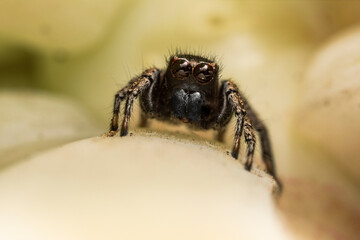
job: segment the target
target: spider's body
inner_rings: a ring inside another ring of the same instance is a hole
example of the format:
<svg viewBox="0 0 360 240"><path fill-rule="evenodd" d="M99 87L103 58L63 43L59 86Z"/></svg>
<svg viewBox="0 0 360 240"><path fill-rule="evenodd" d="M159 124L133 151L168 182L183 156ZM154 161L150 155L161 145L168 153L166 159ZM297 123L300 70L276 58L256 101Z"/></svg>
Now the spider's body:
<svg viewBox="0 0 360 240"><path fill-rule="evenodd" d="M162 120L169 120L174 123L178 123L179 120L196 128L207 129L215 127L216 123L215 117L217 113L216 109L219 104L219 99L213 96L218 96L218 66L214 64L212 67L213 68L214 78L206 84L197 82L192 70L200 63L210 62L211 61L204 58L195 57L197 56L191 57L187 55L178 55L180 56L170 58L169 64L176 64L176 61L180 61L183 59L189 59L189 65L192 69L189 72L189 76L177 80L172 72L170 67L162 71L159 71L159 78L151 87L140 96L140 101L143 112L152 117ZM153 91L153 96L149 98L149 93L152 94L151 91Z"/></svg>
<svg viewBox="0 0 360 240"><path fill-rule="evenodd" d="M120 136L125 136L128 132L129 121L132 109L134 99L139 96L142 113L142 126L146 126L146 118L154 118L164 121L170 121L174 123L182 122L200 129L215 129L219 131L218 140L222 141L223 136L226 126L234 113L237 119L232 156L237 160L240 144L240 139L243 132L247 146L247 158L245 164L245 169L250 170L252 166L254 152L256 140L254 129L259 133L261 139L262 153L262 157L268 171L275 179L279 183L275 172L270 143L266 128L252 109L235 84L229 80L224 80L219 84L219 66L215 63L214 59L209 59L199 56L184 54L178 54L178 55L170 57L167 68L163 70L152 68L146 70L139 76L134 78L122 89L115 94L113 117L110 126L110 136L114 135L118 129L118 118L120 107L122 100L126 99L123 122L121 127Z"/></svg>

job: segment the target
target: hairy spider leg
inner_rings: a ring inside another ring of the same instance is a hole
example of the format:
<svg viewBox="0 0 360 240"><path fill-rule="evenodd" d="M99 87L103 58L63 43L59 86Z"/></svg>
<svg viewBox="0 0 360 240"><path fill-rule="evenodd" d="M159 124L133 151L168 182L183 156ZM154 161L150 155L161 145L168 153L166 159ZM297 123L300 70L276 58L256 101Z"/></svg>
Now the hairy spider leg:
<svg viewBox="0 0 360 240"><path fill-rule="evenodd" d="M237 119L233 146L231 154L237 160L240 148L240 141L242 132L244 131L245 142L247 143L247 157L244 165L246 170L251 171L256 142L256 137L254 133L254 129L259 133L261 142L262 154L262 161L265 163L267 172L272 175L274 179L277 183L281 192L283 186L277 177L274 164L273 157L271 150L271 146L267 130L264 124L260 120L257 115L248 103L245 97L243 97L235 84L229 80L224 80L220 88L220 107L216 125L221 126L225 125L233 112L234 112ZM221 127L218 134L222 134L223 129Z"/></svg>
<svg viewBox="0 0 360 240"><path fill-rule="evenodd" d="M125 106L124 115L124 116L120 133L120 136L125 136L128 134L128 130L129 122L133 106L133 103L137 96L138 96L152 85L158 77L159 75L159 70L154 68L152 68L143 72L143 73L131 86L128 90L128 95Z"/></svg>
<svg viewBox="0 0 360 240"><path fill-rule="evenodd" d="M262 152L262 160L265 164L267 172L271 175L272 175L274 179L277 183L281 192L282 188L282 184L278 178L276 172L275 164L274 163L271 145L267 128L259 118L256 113L249 104L247 100L245 98L245 106L247 114L247 116L250 120L253 125L253 126L258 133L260 137L261 146Z"/></svg>
<svg viewBox="0 0 360 240"><path fill-rule="evenodd" d="M251 170L253 162L253 158L255 149L256 139L254 132L254 130L249 118L247 117L245 117L244 129L244 133L245 141L247 144L247 156L245 164L245 169L249 171Z"/></svg>
<svg viewBox="0 0 360 240"><path fill-rule="evenodd" d="M231 80L226 80L222 82L220 90L221 97L219 114L217 120L217 125L223 126L228 122L231 116L232 112L234 112L236 117L236 126L233 146L231 154L236 160L239 154L240 146L240 141L243 130L245 117L246 113L244 105L237 87Z"/></svg>
<svg viewBox="0 0 360 240"><path fill-rule="evenodd" d="M128 91L131 85L135 82L137 78L133 78L128 82L127 86L126 86L120 90L115 94L113 108L113 115L110 124L110 129L109 133L112 137L115 134L118 129L118 122L120 107L122 101L126 98L127 94Z"/></svg>

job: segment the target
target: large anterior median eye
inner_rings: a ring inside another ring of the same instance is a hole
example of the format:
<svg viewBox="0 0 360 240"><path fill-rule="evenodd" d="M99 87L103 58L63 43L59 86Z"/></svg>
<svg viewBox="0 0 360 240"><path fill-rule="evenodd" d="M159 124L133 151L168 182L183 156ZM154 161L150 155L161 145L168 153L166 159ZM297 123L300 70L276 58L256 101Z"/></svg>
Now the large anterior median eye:
<svg viewBox="0 0 360 240"><path fill-rule="evenodd" d="M207 63L199 63L195 68L193 74L197 81L201 84L206 84L210 82L214 77L215 73L215 70L213 66Z"/></svg>
<svg viewBox="0 0 360 240"><path fill-rule="evenodd" d="M187 59L181 58L175 58L171 65L170 69L172 76L180 80L182 80L188 77L190 74L192 70L192 67L190 63Z"/></svg>

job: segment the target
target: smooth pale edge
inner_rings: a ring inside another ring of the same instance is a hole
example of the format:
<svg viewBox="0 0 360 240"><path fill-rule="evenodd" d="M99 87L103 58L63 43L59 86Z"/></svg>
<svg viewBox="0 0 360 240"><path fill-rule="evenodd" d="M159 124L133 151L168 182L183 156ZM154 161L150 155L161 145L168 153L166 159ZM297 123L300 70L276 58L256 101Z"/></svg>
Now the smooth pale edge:
<svg viewBox="0 0 360 240"><path fill-rule="evenodd" d="M293 117L293 126L296 126L298 136L303 136L318 148L321 147L330 158L335 160L340 168L339 169L345 168L344 174L351 177L356 183L360 180L358 172L360 168L360 164L358 160L359 156L360 127L359 123L360 119L359 109L360 105L360 80L360 27L358 26L339 33L329 40L327 44L317 51L305 75L303 86L303 92L300 96L298 103L299 107L296 111Z"/></svg>
<svg viewBox="0 0 360 240"><path fill-rule="evenodd" d="M290 239L276 210L271 192L271 179L265 176L259 177L245 171L242 165L225 154L210 147L189 142L152 136L137 136L120 137L98 137L72 143L34 157L2 172L0 176L0 239L7 239L174 239Z"/></svg>
<svg viewBox="0 0 360 240"><path fill-rule="evenodd" d="M341 32L333 37L323 46L317 51L313 58L305 75L302 100L305 104L310 105L330 99L334 96L351 90L360 86L358 79L359 79L360 67L359 63L360 55L360 25Z"/></svg>
<svg viewBox="0 0 360 240"><path fill-rule="evenodd" d="M56 95L52 95L46 92L38 91L13 90L5 89L0 92L0 105L5 107L0 108L0 167L1 167L32 154L48 148L56 146L79 139L85 138L101 132L93 118L87 112L83 110L81 106L65 97Z"/></svg>

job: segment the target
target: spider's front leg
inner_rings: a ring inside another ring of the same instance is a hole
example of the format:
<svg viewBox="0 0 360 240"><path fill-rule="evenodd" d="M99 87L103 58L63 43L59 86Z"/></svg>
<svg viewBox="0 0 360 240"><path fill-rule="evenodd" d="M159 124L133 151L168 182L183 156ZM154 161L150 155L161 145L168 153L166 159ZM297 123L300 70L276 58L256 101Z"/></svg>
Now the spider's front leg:
<svg viewBox="0 0 360 240"><path fill-rule="evenodd" d="M231 154L236 160L239 154L240 146L240 140L242 135L246 113L243 100L242 100L238 89L236 85L230 80L225 80L227 81L223 81L220 90L220 108L219 114L217 118L217 125L224 126L229 120L231 116L232 112L234 112L236 117L236 127L233 146Z"/></svg>
<svg viewBox="0 0 360 240"><path fill-rule="evenodd" d="M262 159L266 166L267 172L272 175L277 184L281 193L282 185L276 174L270 142L267 130L265 126L260 120L254 110L250 106L246 99L241 95L236 85L230 81L224 81L220 89L221 94L220 99L221 107L218 119L218 125L223 125L231 114L231 107L237 118L236 128L232 152L232 156L237 159L239 151L241 134L243 130L246 144L247 142L247 157L244 165L246 170L251 171L256 141L256 137L253 130L255 130L259 133L261 142L262 154Z"/></svg>
<svg viewBox="0 0 360 240"><path fill-rule="evenodd" d="M113 111L113 115L110 124L110 130L108 134L110 136L114 136L116 133L118 129L118 122L120 107L122 101L126 98L129 87L131 86L136 79L131 79L128 84L123 88L116 93L114 99Z"/></svg>
<svg viewBox="0 0 360 240"><path fill-rule="evenodd" d="M237 160L240 148L240 141L243 131L244 133L245 141L247 144L247 156L246 161L244 165L246 170L250 171L252 166L256 140L253 127L251 121L247 116L245 105L245 99L243 100L237 87L232 81L226 80L228 81L223 81L222 85L220 89L220 110L217 121L217 125L223 126L231 117L233 111L236 117L236 127L233 146L231 154ZM224 131L221 128L220 131Z"/></svg>
<svg viewBox="0 0 360 240"><path fill-rule="evenodd" d="M120 106L122 101L127 97L129 98L131 95L131 99L127 101L125 109L130 108L128 111L125 110L125 114L128 113L127 122L128 122L131 113L132 105L133 100L153 82L153 80L159 76L159 70L155 69L156 68L152 68L145 71L140 77L134 78L131 80L129 82L125 87L118 91L115 95L113 110L113 116L111 120L110 126L110 130L108 135L111 136L115 135L115 134L118 129L118 125ZM127 127L128 123L126 123L125 129L124 128L124 122L122 129L125 130L127 135ZM125 133L123 130L120 132Z"/></svg>
<svg viewBox="0 0 360 240"><path fill-rule="evenodd" d="M244 128L244 133L245 141L247 144L247 156L245 164L245 169L249 171L251 170L253 162L253 158L255 149L256 139L254 132L254 130L251 122L249 118L246 115L245 119Z"/></svg>
<svg viewBox="0 0 360 240"><path fill-rule="evenodd" d="M133 103L137 96L138 96L150 87L157 79L160 75L160 71L159 70L155 68L151 68L143 72L143 73L129 88L127 92L128 97L127 98L125 106L123 122L121 127L120 136L126 136L128 133L128 127L133 105Z"/></svg>

